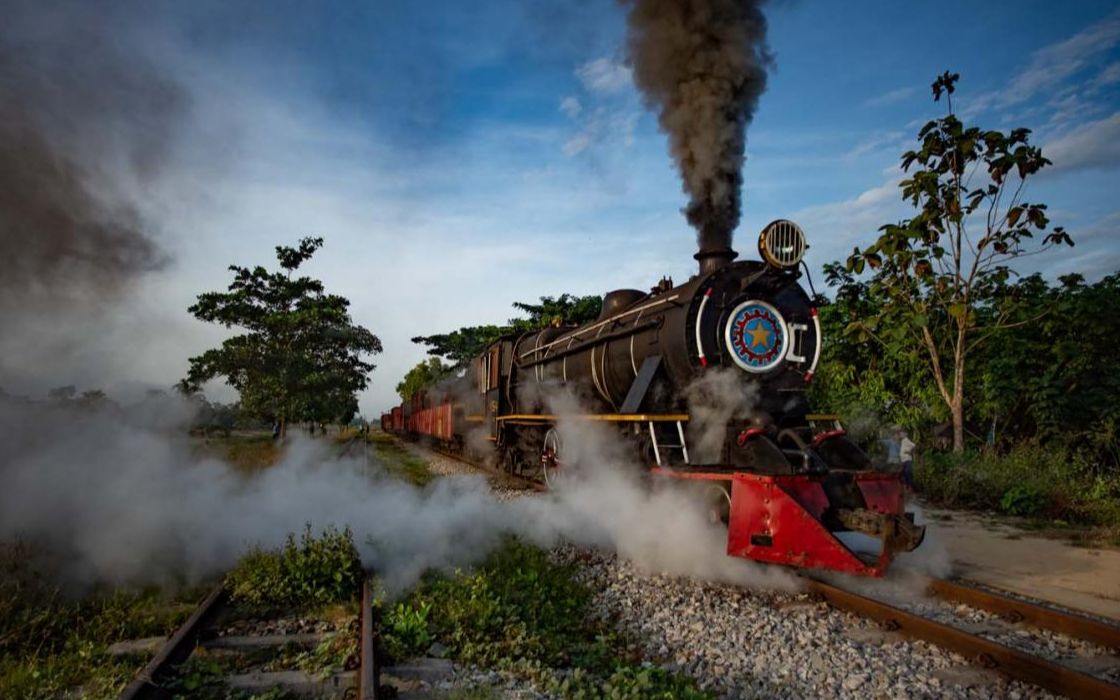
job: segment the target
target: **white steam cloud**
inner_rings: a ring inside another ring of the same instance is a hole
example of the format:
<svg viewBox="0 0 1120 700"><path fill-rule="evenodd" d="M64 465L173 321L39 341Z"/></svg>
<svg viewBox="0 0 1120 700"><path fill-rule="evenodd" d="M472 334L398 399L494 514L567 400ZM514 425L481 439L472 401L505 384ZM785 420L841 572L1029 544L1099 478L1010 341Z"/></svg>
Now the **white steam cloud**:
<svg viewBox="0 0 1120 700"><path fill-rule="evenodd" d="M390 589L400 589L415 581L425 570L467 565L481 558L507 534L518 534L546 547L561 540L612 549L646 569L759 586L790 588L795 585L789 573L725 556L725 531L708 518L706 494L666 484L651 485L607 427L568 418L559 422L565 457L574 475L559 489L543 496L498 503L483 477L444 477L423 490L387 476L372 459L333 457L324 442L294 440L277 465L248 474L212 458L200 457L182 429L189 407L174 399L151 399L141 406L122 411L70 409L0 400L0 538L18 537L45 546L73 583L197 580L228 568L251 545L275 546L308 523L317 531L329 525L352 528L366 564L377 569ZM553 402L561 416L574 413Z"/></svg>
<svg viewBox="0 0 1120 700"><path fill-rule="evenodd" d="M734 368L715 368L705 372L686 387L683 393L687 404L690 418L688 429L688 441L691 451L691 462L699 464L709 464L722 461L721 451L725 443L728 422L734 420L746 420L752 418L758 401L758 387L746 378L744 373Z"/></svg>

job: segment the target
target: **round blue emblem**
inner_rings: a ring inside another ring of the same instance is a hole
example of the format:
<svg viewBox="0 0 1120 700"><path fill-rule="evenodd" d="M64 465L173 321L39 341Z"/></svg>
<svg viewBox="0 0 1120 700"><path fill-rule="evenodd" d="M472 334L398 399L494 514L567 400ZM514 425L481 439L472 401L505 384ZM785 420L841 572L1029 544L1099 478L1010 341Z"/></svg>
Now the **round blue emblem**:
<svg viewBox="0 0 1120 700"><path fill-rule="evenodd" d="M765 372L777 366L786 356L789 333L786 322L776 308L765 302L757 300L747 300L736 307L731 314L725 330L725 341L735 363L745 370L751 372Z"/></svg>

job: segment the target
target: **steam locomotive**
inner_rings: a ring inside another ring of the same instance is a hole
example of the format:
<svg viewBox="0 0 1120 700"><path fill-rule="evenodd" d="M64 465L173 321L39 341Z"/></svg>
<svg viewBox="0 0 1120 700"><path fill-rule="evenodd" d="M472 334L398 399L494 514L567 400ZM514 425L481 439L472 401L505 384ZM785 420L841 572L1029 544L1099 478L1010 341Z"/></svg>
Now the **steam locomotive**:
<svg viewBox="0 0 1120 700"><path fill-rule="evenodd" d="M904 509L904 495L898 472L876 467L832 416L811 414L805 391L821 356L821 324L811 300L800 285L800 265L808 244L799 225L780 219L764 228L757 240L761 261L734 261L738 254L726 246L702 248L696 255L700 273L678 287L666 279L647 293L629 288L606 293L598 320L579 327L554 327L498 339L473 361L464 376L416 396L381 417L383 430L436 441L448 449L488 456L503 470L555 484L570 467L557 422L563 418L549 411L548 396L559 387L580 397L581 412L563 419L603 422L612 425L652 476L706 485L714 496L713 511L728 524L727 554L779 564L873 576L882 576L895 553L917 548L925 532ZM709 438L703 455L693 445L700 424L685 398L688 388L713 372L729 375L756 398L748 414L722 416L714 449Z"/></svg>

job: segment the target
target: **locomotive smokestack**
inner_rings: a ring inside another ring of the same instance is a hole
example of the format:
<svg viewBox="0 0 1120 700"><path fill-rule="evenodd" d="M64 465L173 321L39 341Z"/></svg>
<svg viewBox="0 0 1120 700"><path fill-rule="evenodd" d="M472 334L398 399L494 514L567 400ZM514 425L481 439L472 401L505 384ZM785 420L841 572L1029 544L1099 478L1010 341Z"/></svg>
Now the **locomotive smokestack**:
<svg viewBox="0 0 1120 700"><path fill-rule="evenodd" d="M766 42L767 22L760 8L763 0L620 0L631 7L628 17L628 60L633 70L634 81L649 106L657 108L660 127L669 135L670 151L682 177L682 188L690 198L684 212L689 223L697 230L701 273L709 272L730 262L736 256L729 245L741 214L742 167L745 157L745 132L766 84L766 70L772 61Z"/></svg>
<svg viewBox="0 0 1120 700"><path fill-rule="evenodd" d="M702 249L693 256L699 263L699 272L701 276L709 274L725 266L734 260L739 255L735 251L728 247L716 248Z"/></svg>

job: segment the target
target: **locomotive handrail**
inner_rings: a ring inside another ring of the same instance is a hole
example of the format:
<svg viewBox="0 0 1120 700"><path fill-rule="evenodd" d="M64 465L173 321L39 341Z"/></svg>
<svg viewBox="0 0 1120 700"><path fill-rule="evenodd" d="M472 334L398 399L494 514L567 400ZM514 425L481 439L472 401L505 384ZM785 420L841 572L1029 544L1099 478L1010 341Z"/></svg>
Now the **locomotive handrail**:
<svg viewBox="0 0 1120 700"><path fill-rule="evenodd" d="M609 341L633 335L650 328L659 326L664 322L661 317L620 329L604 335L585 340L574 346L569 347L552 354L525 362L519 362L515 365L520 369L526 369L583 351L590 347L593 348ZM544 349L555 343L550 343L537 349ZM530 354L537 351L533 350L525 354Z"/></svg>
<svg viewBox="0 0 1120 700"><path fill-rule="evenodd" d="M585 333L616 321L625 317L654 307L672 302L679 298L679 293L621 313L588 326L576 330L569 334L560 337L546 344L534 348L518 356L520 358L528 356L562 342L576 338Z"/></svg>
<svg viewBox="0 0 1120 700"><path fill-rule="evenodd" d="M561 418L580 420L610 422L689 422L689 414L578 414L580 415L562 416ZM510 420L524 420L555 421L560 419L561 417L553 414L510 414L493 418L498 422Z"/></svg>

